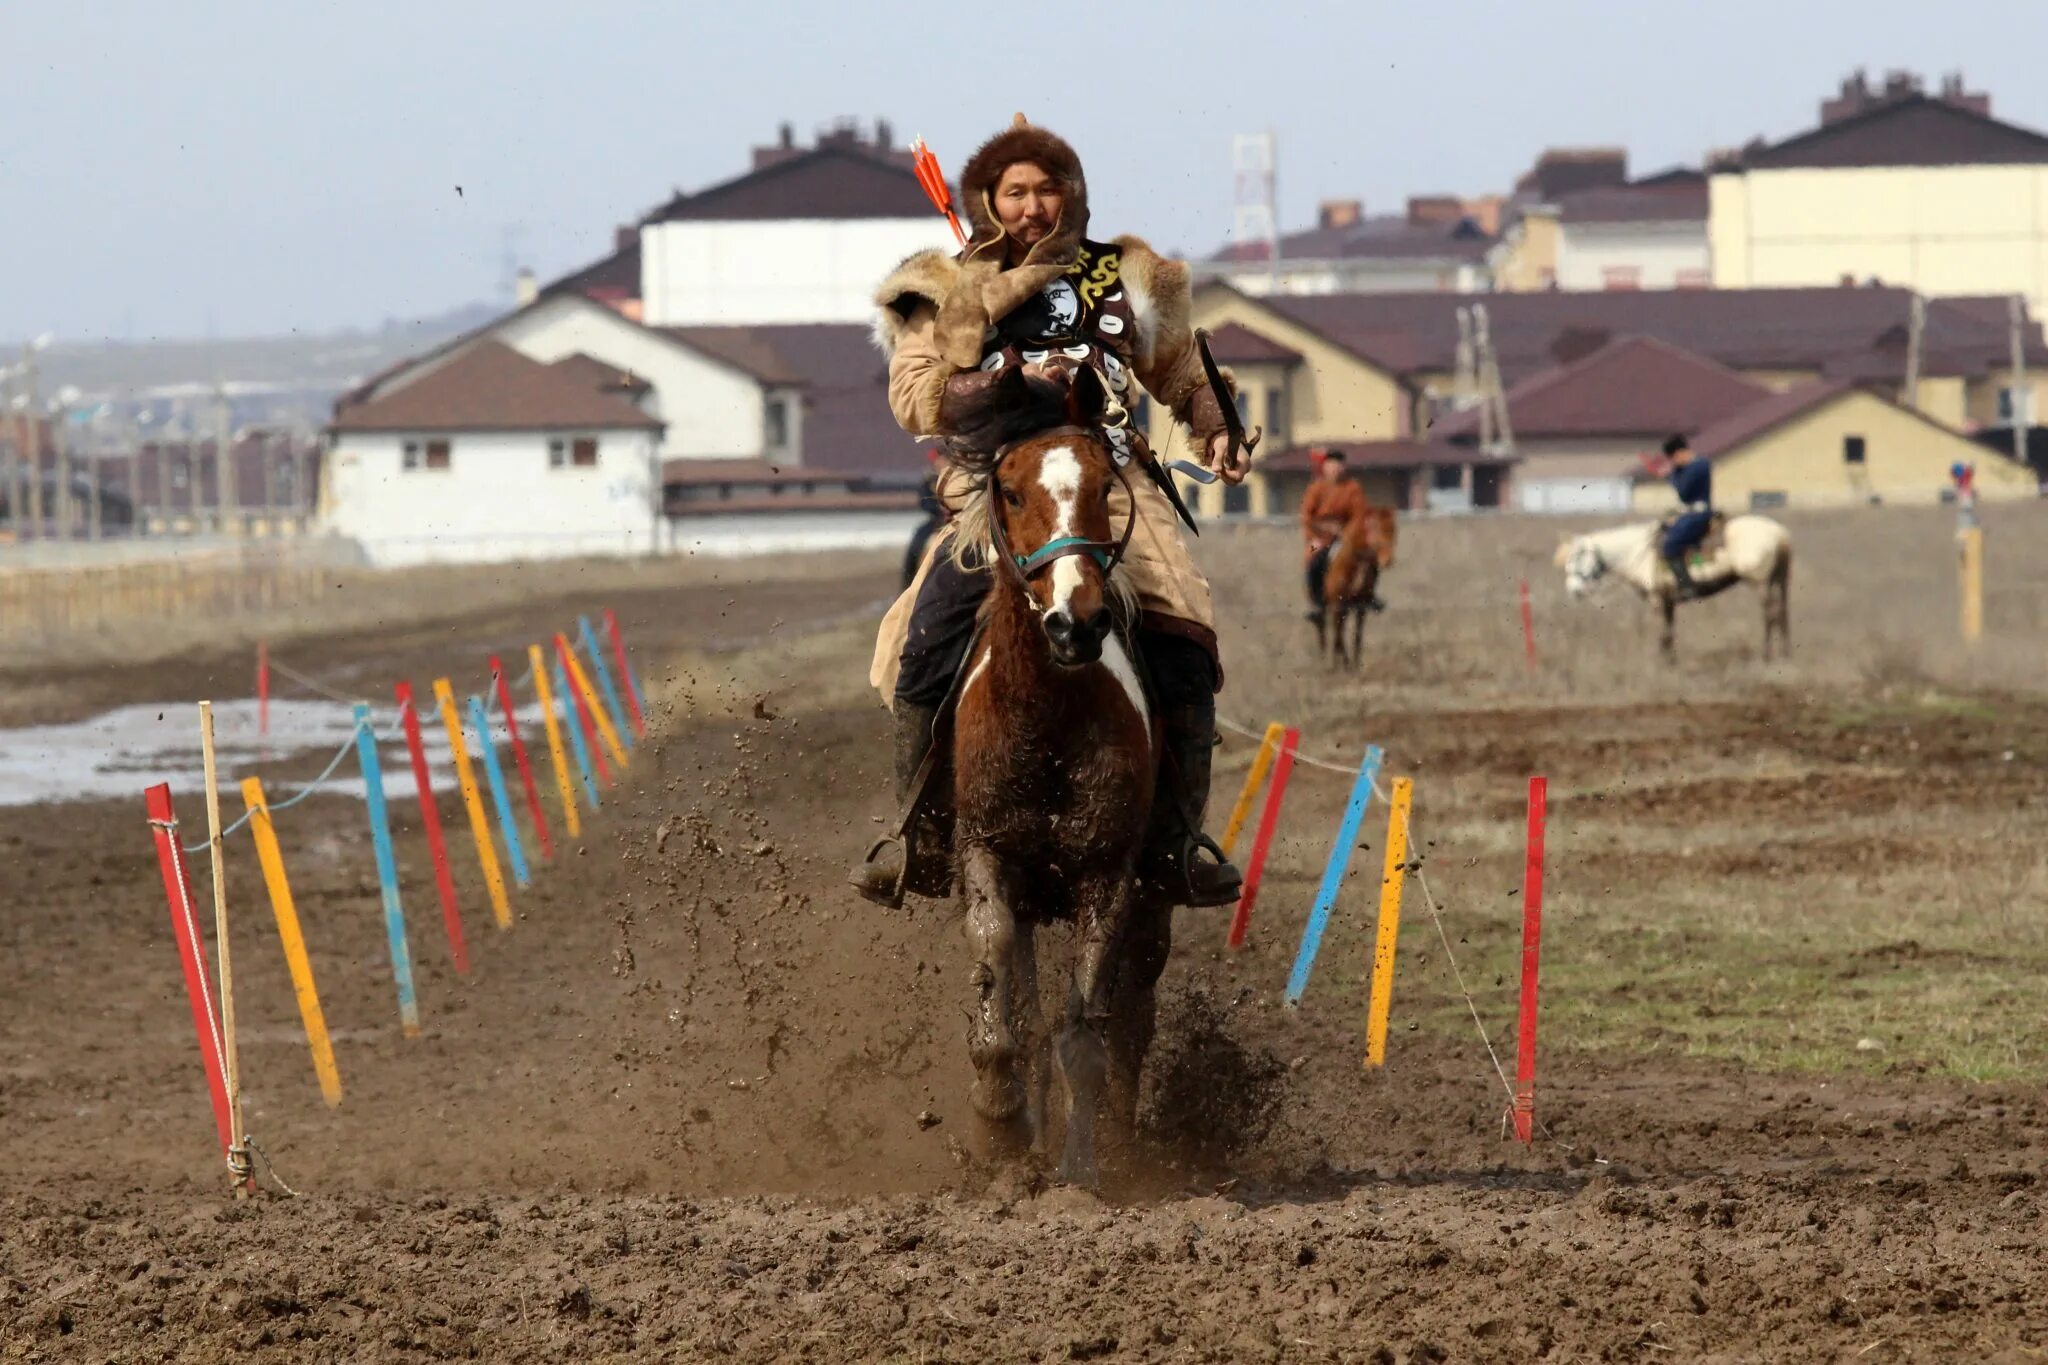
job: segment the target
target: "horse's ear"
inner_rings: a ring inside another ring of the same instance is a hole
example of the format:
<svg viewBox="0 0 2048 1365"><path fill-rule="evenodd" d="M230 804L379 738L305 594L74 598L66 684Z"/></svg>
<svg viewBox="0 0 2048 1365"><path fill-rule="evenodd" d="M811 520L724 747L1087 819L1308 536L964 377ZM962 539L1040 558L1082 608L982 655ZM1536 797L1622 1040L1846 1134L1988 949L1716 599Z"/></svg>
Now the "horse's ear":
<svg viewBox="0 0 2048 1365"><path fill-rule="evenodd" d="M1022 367L1006 366L997 371L995 382L991 387L992 395L1005 407L1011 406L1023 400L1028 391L1028 383Z"/></svg>
<svg viewBox="0 0 2048 1365"><path fill-rule="evenodd" d="M1572 553L1573 540L1569 535L1561 538L1554 556L1554 565L1561 569L1567 567Z"/></svg>
<svg viewBox="0 0 2048 1365"><path fill-rule="evenodd" d="M1108 405L1108 393L1099 371L1091 366L1083 365L1074 371L1067 399L1069 420L1076 425L1091 426L1099 423Z"/></svg>

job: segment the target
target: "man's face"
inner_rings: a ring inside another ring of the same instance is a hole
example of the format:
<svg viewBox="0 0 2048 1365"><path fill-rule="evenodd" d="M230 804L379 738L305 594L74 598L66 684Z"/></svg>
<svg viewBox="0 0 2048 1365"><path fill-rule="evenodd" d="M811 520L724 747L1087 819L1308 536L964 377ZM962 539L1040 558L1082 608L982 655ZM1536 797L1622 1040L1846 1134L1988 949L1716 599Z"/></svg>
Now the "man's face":
<svg viewBox="0 0 2048 1365"><path fill-rule="evenodd" d="M999 179L991 195L997 217L1006 234L1027 249L1047 236L1058 222L1064 206L1064 193L1059 181L1035 162L1019 162L1008 167Z"/></svg>
<svg viewBox="0 0 2048 1365"><path fill-rule="evenodd" d="M1345 461L1326 457L1321 466L1321 478L1328 483L1334 483L1342 480L1347 472Z"/></svg>
<svg viewBox="0 0 2048 1365"><path fill-rule="evenodd" d="M1689 446L1680 448L1669 457L1672 464L1677 467L1683 467L1691 462L1695 458L1692 450Z"/></svg>

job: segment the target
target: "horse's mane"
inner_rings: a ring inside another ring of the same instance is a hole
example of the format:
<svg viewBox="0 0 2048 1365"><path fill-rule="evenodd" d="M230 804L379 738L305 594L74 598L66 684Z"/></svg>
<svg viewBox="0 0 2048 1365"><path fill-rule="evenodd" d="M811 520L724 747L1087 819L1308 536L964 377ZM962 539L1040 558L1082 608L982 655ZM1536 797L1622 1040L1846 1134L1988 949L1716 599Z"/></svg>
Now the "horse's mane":
<svg viewBox="0 0 2048 1365"><path fill-rule="evenodd" d="M1068 421L1068 385L1011 371L994 384L980 387L957 402L958 411L948 414L950 427L944 443L946 460L969 474L984 478L992 469L1001 448Z"/></svg>

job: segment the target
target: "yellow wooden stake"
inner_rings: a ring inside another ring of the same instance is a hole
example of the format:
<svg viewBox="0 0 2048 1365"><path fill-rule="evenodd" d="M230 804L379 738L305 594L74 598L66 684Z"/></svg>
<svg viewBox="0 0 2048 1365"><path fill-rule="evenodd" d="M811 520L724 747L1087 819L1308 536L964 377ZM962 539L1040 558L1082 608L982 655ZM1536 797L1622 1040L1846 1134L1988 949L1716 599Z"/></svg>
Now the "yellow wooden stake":
<svg viewBox="0 0 2048 1365"><path fill-rule="evenodd" d="M572 682L587 702L608 749L623 772L628 767L628 757L601 700L593 688L573 649L565 651Z"/></svg>
<svg viewBox="0 0 2048 1365"><path fill-rule="evenodd" d="M461 794L465 805L495 920L500 929L510 929L511 921L506 890L460 721L456 711L449 680L441 677L433 682L434 693L455 762Z"/></svg>
<svg viewBox="0 0 2048 1365"><path fill-rule="evenodd" d="M1396 778L1392 786L1387 844L1377 926L1368 1021L1367 1066L1384 1065L1401 905L1408 849L1408 824L1412 793L1412 779Z"/></svg>
<svg viewBox="0 0 2048 1365"><path fill-rule="evenodd" d="M552 767L563 808L570 838L580 837L580 818L570 772L541 649L537 643L528 648L530 666L541 705Z"/></svg>
<svg viewBox="0 0 2048 1365"><path fill-rule="evenodd" d="M1960 622L1962 638L1972 645L1981 639L1983 627L1982 599L1983 557L1983 532L1981 527L1968 527L1959 532L1961 544L1961 591Z"/></svg>
<svg viewBox="0 0 2048 1365"><path fill-rule="evenodd" d="M263 788L257 777L243 779L240 792L250 815L250 825L322 1094L329 1107L340 1106L342 1095L341 1085L314 978Z"/></svg>
<svg viewBox="0 0 2048 1365"><path fill-rule="evenodd" d="M1268 726L1244 783L1234 805L1219 845L1226 859L1231 855L1236 841L1248 817L1255 798L1271 768L1286 728L1276 721Z"/></svg>

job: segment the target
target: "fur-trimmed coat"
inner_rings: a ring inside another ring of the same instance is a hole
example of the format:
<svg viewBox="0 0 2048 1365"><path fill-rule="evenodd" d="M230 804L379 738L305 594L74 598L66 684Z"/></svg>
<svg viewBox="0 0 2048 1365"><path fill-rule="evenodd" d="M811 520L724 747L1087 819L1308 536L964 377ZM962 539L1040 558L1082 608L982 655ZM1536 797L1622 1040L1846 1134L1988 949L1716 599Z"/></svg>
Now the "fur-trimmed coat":
<svg viewBox="0 0 2048 1365"><path fill-rule="evenodd" d="M915 436L942 436L939 411L947 379L978 367L991 326L1068 270L1066 258L1036 263L1037 250L1020 265L1002 270L1000 251L975 253L971 248L959 258L940 251L919 252L893 271L877 292L876 340L889 359L888 399L897 422ZM1120 255L1120 278L1129 298L1136 329L1130 352L1132 375L1151 397L1185 423L1197 395L1206 391L1206 379L1193 338L1189 281L1185 264L1161 256L1136 237L1124 236L1110 242ZM1191 559L1177 515L1156 485L1141 475L1132 478L1138 527L1121 567L1151 624L1192 634L1214 652L1214 614L1210 585ZM882 621L870 677L885 699L891 699L913 603L935 554L945 551L947 536L935 537L922 570ZM956 509L966 481L955 477L941 479L941 498ZM1129 512L1120 489L1113 494L1112 515L1118 525Z"/></svg>

